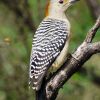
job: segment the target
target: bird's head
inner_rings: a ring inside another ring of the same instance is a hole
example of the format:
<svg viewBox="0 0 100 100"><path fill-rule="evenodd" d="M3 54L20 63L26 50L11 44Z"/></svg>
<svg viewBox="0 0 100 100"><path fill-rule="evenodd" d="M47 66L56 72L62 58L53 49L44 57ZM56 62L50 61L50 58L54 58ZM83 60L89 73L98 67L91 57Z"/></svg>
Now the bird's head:
<svg viewBox="0 0 100 100"><path fill-rule="evenodd" d="M65 12L66 11L68 7L72 5L78 1L80 0L49 0L46 10L46 17L49 13L51 9L52 10L59 11L59 14L61 12ZM57 13L58 13L58 12L57 11Z"/></svg>

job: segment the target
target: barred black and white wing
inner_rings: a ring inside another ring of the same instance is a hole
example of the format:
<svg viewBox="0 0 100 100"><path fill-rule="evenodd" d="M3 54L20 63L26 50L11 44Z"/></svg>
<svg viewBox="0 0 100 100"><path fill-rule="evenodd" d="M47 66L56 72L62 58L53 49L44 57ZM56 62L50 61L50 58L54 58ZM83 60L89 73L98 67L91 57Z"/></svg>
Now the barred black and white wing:
<svg viewBox="0 0 100 100"><path fill-rule="evenodd" d="M33 39L31 55L30 64L30 82L28 82L32 85L33 89L38 90L40 89L42 81L48 69L52 64L60 53L64 46L67 39L67 34L68 36L67 30L67 26L65 22L64 21L48 18L49 19L44 19L40 25L39 26L39 27L36 32Z"/></svg>

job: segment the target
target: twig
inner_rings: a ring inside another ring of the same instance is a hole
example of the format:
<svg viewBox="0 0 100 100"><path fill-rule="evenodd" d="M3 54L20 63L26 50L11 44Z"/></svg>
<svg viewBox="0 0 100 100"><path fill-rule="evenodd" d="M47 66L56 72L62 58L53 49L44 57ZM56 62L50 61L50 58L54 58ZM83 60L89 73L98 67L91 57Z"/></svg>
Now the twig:
<svg viewBox="0 0 100 100"><path fill-rule="evenodd" d="M90 30L87 34L85 41L85 42L90 43L91 43L97 31L100 27L100 15L95 24Z"/></svg>

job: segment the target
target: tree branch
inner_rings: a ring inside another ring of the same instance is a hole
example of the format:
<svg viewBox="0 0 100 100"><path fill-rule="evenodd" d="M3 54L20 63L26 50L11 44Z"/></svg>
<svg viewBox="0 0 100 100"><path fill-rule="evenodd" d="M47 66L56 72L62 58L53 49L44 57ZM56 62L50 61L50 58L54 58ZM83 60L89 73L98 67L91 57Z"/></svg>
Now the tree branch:
<svg viewBox="0 0 100 100"><path fill-rule="evenodd" d="M92 46L92 50L94 54L96 53L100 53L100 42L95 42L97 43L93 43Z"/></svg>
<svg viewBox="0 0 100 100"><path fill-rule="evenodd" d="M88 33L85 40L72 55L73 56L69 56L69 58L67 60L60 69L57 70L47 82L46 87L46 96L47 100L55 100L55 96L57 96L59 90L72 75L86 62L92 55L96 53L100 53L100 42L95 43L91 43L97 31L100 27L100 17L99 17L95 24L92 28Z"/></svg>
<svg viewBox="0 0 100 100"><path fill-rule="evenodd" d="M95 24L90 30L87 34L85 41L85 42L90 43L91 43L97 31L100 27L100 15L99 17Z"/></svg>

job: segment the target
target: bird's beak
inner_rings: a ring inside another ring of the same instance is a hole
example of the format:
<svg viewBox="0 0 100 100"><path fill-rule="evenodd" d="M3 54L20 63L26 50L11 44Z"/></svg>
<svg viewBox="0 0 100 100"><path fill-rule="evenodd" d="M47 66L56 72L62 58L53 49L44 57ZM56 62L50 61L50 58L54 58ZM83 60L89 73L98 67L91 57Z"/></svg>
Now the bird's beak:
<svg viewBox="0 0 100 100"><path fill-rule="evenodd" d="M70 3L73 4L77 2L77 1L81 1L79 0L70 0Z"/></svg>

